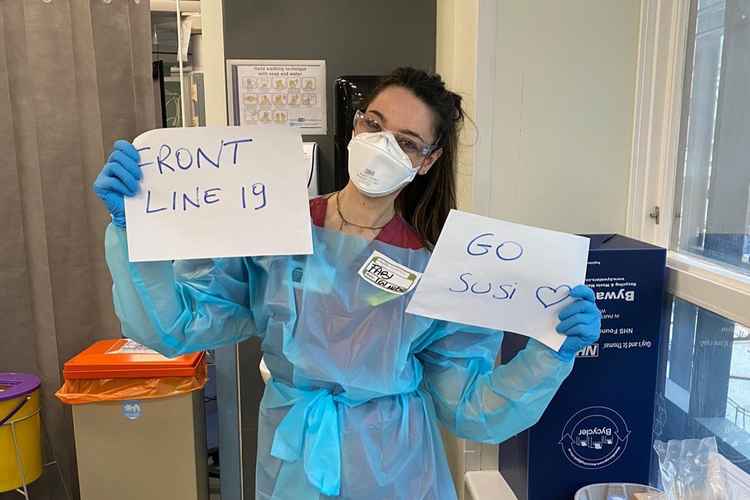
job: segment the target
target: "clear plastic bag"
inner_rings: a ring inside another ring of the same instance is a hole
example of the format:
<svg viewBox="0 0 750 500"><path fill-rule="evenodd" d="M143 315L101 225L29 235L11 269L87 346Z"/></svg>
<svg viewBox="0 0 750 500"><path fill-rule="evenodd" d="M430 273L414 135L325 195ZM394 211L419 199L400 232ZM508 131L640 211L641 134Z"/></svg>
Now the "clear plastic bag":
<svg viewBox="0 0 750 500"><path fill-rule="evenodd" d="M725 488L722 492L725 496L721 499L732 500L745 500L750 499L750 476L719 453L709 453L708 470L709 482L712 484L721 484Z"/></svg>
<svg viewBox="0 0 750 500"><path fill-rule="evenodd" d="M667 500L745 500L750 498L750 476L732 464L718 453L716 440L712 437L703 439L674 440L667 442L655 441L654 448L658 456L662 485Z"/></svg>
<svg viewBox="0 0 750 500"><path fill-rule="evenodd" d="M625 483L603 483L590 485L580 489L575 495L574 500L664 500L666 497L656 489L645 485Z"/></svg>

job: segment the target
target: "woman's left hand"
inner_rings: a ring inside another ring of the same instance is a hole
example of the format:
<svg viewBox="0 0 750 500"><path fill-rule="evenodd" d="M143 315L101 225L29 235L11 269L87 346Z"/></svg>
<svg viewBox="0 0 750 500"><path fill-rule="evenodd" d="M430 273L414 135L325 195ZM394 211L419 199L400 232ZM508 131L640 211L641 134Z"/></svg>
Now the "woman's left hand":
<svg viewBox="0 0 750 500"><path fill-rule="evenodd" d="M576 300L563 308L559 315L560 322L555 329L567 337L557 354L563 361L572 361L579 350L596 342L599 338L601 327L601 313L596 305L594 292L589 286L579 285L571 289L570 296Z"/></svg>

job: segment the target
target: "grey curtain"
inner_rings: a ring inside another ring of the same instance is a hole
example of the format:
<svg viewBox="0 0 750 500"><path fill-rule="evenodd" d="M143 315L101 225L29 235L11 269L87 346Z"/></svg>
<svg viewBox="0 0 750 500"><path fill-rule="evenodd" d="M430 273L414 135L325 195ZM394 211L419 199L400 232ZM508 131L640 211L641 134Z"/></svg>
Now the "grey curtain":
<svg viewBox="0 0 750 500"><path fill-rule="evenodd" d="M119 336L119 328L111 307L111 281L103 260L103 232L109 216L92 193L91 186L115 138L131 138L154 126L154 101L151 68L150 12L149 0L0 0L0 371L36 372L42 379L42 417L46 462L56 462L46 466L43 476L32 488L32 498L69 499L78 497L71 411L52 395L62 385L62 363L98 339Z"/></svg>

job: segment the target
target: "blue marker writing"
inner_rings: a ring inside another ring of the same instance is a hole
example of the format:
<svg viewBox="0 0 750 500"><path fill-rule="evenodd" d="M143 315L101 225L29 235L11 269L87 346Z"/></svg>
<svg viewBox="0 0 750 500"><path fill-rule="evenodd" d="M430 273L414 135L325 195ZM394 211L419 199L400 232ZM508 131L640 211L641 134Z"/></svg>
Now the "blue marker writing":
<svg viewBox="0 0 750 500"><path fill-rule="evenodd" d="M164 172L163 169L164 166L173 172L176 170L173 167L166 163L166 159L171 155L172 150L170 146L166 144L162 144L160 148L156 159L160 174L163 175ZM166 155L164 153L166 147Z"/></svg>
<svg viewBox="0 0 750 500"><path fill-rule="evenodd" d="M455 289L453 288L449 288L450 291L461 293L466 292L470 287L469 282L465 281L465 277L469 277L472 276L472 273L464 273L459 276L459 280L464 284L465 288L462 290Z"/></svg>
<svg viewBox="0 0 750 500"><path fill-rule="evenodd" d="M151 162L139 163L138 166L142 168L146 166L153 165L154 161L149 161ZM142 152L151 150L151 147L145 146L147 147L138 148L137 151L140 154Z"/></svg>
<svg viewBox="0 0 750 500"><path fill-rule="evenodd" d="M483 243L477 243L477 247L483 249L479 251L473 251L472 246L476 241L487 236L494 236L494 233L484 233L477 236L470 241L467 247L467 253L472 256L478 256L487 254L489 250L487 250L493 246Z"/></svg>
<svg viewBox="0 0 750 500"><path fill-rule="evenodd" d="M197 168L201 168L202 163L201 161L202 159L207 161L216 168L219 168L221 158L221 154L223 150L224 144L223 139L220 144L217 156L215 162L205 153L201 147L198 147L196 152L197 162Z"/></svg>
<svg viewBox="0 0 750 500"><path fill-rule="evenodd" d="M473 282L473 274L469 272L460 274L458 278L462 284L462 288L449 288L449 292L462 293L470 292L475 295L485 295L491 292L493 288L493 284L488 281L486 285L482 285L478 282ZM517 283L511 284L503 283L497 285L497 292L490 296L496 300L511 300L517 291Z"/></svg>
<svg viewBox="0 0 750 500"><path fill-rule="evenodd" d="M519 259L523 255L524 251L523 247L519 243L512 241L506 241L499 244L496 248L496 254L498 258L504 261L511 261Z"/></svg>
<svg viewBox="0 0 750 500"><path fill-rule="evenodd" d="M511 261L519 259L523 255L524 251L522 245L514 241L503 241L495 245L488 243L480 243L479 240L488 237L496 236L493 233L483 233L472 239L467 246L466 250L469 255L474 256L480 256L488 254L491 248L495 247L495 253L498 259L505 261Z"/></svg>
<svg viewBox="0 0 750 500"><path fill-rule="evenodd" d="M182 193L182 199L183 211L187 211L187 205L188 203L196 208L200 208L199 193L199 187L195 187L196 195L195 202L189 197L187 193Z"/></svg>
<svg viewBox="0 0 750 500"><path fill-rule="evenodd" d="M177 167L183 170L188 170L192 166L193 162L193 156L188 149L183 147L176 150L175 152L175 156ZM181 160L181 156L185 162L186 161L185 165Z"/></svg>
<svg viewBox="0 0 750 500"><path fill-rule="evenodd" d="M263 208L267 205L266 186L262 183L254 183L251 187L251 192L256 198L256 199L260 198L260 204L254 207L255 211ZM247 204L246 199L247 199L245 186L241 186L241 202L243 208L247 208Z"/></svg>
<svg viewBox="0 0 750 500"><path fill-rule="evenodd" d="M504 284L498 285L498 290L499 295L497 294L493 294L492 297L497 300L511 300L516 292L517 290L517 283L515 284Z"/></svg>
<svg viewBox="0 0 750 500"><path fill-rule="evenodd" d="M152 213L156 213L167 209L165 207L154 210L150 210L151 200L151 190L148 190L147 193L146 212L147 214Z"/></svg>
<svg viewBox="0 0 750 500"><path fill-rule="evenodd" d="M221 188L213 188L205 191L204 198L204 202L207 204L211 204L219 202L218 194L215 194L214 191L221 191Z"/></svg>
<svg viewBox="0 0 750 500"><path fill-rule="evenodd" d="M192 208L197 209L207 205L212 205L220 202L221 200L219 193L223 190L219 187L202 190L200 187L196 187L194 197L192 191L188 192L183 192L173 191L170 193L171 203L171 211L179 211L180 209L185 212ZM151 214L168 210L168 206L156 207L152 199L152 191L147 190L146 213Z"/></svg>
<svg viewBox="0 0 750 500"><path fill-rule="evenodd" d="M262 203L254 208L257 210L263 208L267 205L266 188L265 184L260 183L256 183L252 185L252 191L255 196L262 196Z"/></svg>
<svg viewBox="0 0 750 500"><path fill-rule="evenodd" d="M483 290L478 289L476 288L479 283L474 283L471 287L471 292L475 294L482 295L489 293L491 291L492 287L491 283L487 282L487 288Z"/></svg>
<svg viewBox="0 0 750 500"><path fill-rule="evenodd" d="M233 164L236 165L237 163L237 155L239 144L252 142L252 139L248 138L246 139L239 139L231 141L223 142L223 146L230 145L234 145L233 158Z"/></svg>
<svg viewBox="0 0 750 500"><path fill-rule="evenodd" d="M176 172L175 165L180 170L187 171L195 164L197 168L201 168L205 163L209 164L218 169L220 166L222 152L225 146L233 146L232 157L233 165L237 165L239 148L239 145L254 142L252 138L243 138L229 141L221 140L215 159L208 155L202 147L197 147L194 155L191 149L184 147L180 147L175 150L168 144L161 144L156 160L161 176L167 171ZM174 150L173 164L169 159ZM140 150L149 150L150 146ZM144 165L153 164L153 162L142 164Z"/></svg>

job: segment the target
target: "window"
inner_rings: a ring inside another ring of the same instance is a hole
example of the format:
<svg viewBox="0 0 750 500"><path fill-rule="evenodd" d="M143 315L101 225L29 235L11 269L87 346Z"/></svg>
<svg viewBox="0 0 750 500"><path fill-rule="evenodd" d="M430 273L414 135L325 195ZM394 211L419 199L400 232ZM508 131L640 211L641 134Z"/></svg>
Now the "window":
<svg viewBox="0 0 750 500"><path fill-rule="evenodd" d="M715 436L722 454L750 473L750 329L714 313L673 296L668 300L662 350L667 353L663 358L655 415L654 438L661 440L695 438Z"/></svg>
<svg viewBox="0 0 750 500"><path fill-rule="evenodd" d="M732 2L728 9L727 0L701 0L697 4L688 45L680 153L680 174L678 184L673 241L673 247L682 252L718 263L738 272L750 274L750 105L747 98L750 69L748 62L750 47L750 2Z"/></svg>
<svg viewBox="0 0 750 500"><path fill-rule="evenodd" d="M668 248L668 293L664 313L660 374L655 416L654 437L661 440L716 437L721 453L750 473L750 101L747 97L750 78L750 0L675 0L644 3L642 26L628 229L632 235Z"/></svg>

